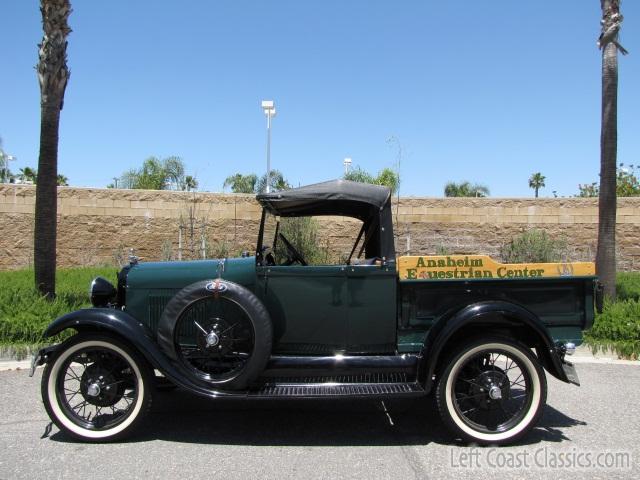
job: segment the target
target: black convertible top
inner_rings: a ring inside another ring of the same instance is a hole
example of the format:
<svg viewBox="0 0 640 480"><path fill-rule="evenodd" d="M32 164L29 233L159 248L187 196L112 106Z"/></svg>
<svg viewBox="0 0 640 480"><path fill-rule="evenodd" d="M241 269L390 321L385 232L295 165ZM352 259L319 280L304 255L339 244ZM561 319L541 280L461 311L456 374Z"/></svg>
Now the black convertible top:
<svg viewBox="0 0 640 480"><path fill-rule="evenodd" d="M266 211L274 215L284 217L330 215L354 217L362 221L365 235L366 257L371 258L379 257L387 264L395 262L395 255L391 208L391 193L388 187L344 180L333 180L283 191L258 194L256 198ZM261 247L262 228L259 241ZM264 213L262 222L264 225Z"/></svg>
<svg viewBox="0 0 640 480"><path fill-rule="evenodd" d="M258 194L256 199L272 214L282 216L331 215L342 215L354 217L366 221L380 211L390 199L390 190L386 187L345 180L332 180L324 182L283 191Z"/></svg>

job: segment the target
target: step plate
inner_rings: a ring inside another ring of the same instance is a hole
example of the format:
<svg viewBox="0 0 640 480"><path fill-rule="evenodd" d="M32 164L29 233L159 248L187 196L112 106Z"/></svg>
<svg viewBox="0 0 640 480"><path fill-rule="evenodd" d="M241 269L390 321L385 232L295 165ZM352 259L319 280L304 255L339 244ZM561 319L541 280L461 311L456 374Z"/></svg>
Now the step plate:
<svg viewBox="0 0 640 480"><path fill-rule="evenodd" d="M375 397L398 396L417 396L424 395L425 391L421 384L413 383L365 383L361 384L349 383L305 383L268 384L257 390L250 392L249 396L263 397L276 398L274 397L303 398L346 397Z"/></svg>

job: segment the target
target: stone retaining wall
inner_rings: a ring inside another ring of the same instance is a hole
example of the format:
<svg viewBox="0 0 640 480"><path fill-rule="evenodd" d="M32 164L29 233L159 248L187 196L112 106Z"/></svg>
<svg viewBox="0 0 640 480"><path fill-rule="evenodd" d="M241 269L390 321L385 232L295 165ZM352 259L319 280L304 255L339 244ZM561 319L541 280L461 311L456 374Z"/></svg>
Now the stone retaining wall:
<svg viewBox="0 0 640 480"><path fill-rule="evenodd" d="M58 187L58 266L98 264L115 264L124 260L130 248L146 260L201 257L203 249L208 256L234 255L243 250L254 251L260 218L260 208L252 195L174 192ZM396 248L399 253L426 254L439 252L458 253L483 253L498 258L501 245L522 231L533 228L545 229L552 237L565 237L570 245L570 260L594 260L597 235L597 200L576 198L558 199L432 198L410 198L401 198L399 206L394 203L393 210L397 214ZM35 186L0 185L0 269L22 268L32 264ZM623 198L618 201L617 243L619 269L640 270L640 198ZM347 252L358 230L354 222L328 218L322 222L321 237L335 249Z"/></svg>

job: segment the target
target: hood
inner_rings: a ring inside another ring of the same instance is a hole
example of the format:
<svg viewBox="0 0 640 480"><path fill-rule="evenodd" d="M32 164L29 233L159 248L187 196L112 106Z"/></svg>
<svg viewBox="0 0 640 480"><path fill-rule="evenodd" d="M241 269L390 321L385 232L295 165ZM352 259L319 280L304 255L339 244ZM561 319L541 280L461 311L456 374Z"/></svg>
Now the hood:
<svg viewBox="0 0 640 480"><path fill-rule="evenodd" d="M130 267L127 277L126 284L127 289L161 289L178 290L198 281L218 278L220 262L224 262L224 270L220 276L225 279L244 286L251 289L255 281L255 272L256 258L252 257L202 260L192 261L157 262L141 263Z"/></svg>

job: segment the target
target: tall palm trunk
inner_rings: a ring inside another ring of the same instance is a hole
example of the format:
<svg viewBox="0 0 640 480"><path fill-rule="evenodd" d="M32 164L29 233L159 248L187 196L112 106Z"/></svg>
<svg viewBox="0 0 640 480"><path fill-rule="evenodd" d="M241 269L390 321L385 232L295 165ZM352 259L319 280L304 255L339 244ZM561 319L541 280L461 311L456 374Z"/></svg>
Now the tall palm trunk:
<svg viewBox="0 0 640 480"><path fill-rule="evenodd" d="M596 269L604 288L605 295L611 298L616 298L616 254L615 250L616 206L617 125L618 59L617 55L619 46L617 42L617 34L622 18L619 11L620 0L601 0L602 18L602 33L599 45L602 49L602 106L601 129L601 161L600 180L598 242L596 260Z"/></svg>
<svg viewBox="0 0 640 480"><path fill-rule="evenodd" d="M71 31L67 23L71 8L69 0L40 0L40 7L44 32L42 42L39 46L39 60L37 68L41 94L41 117L40 148L38 166L38 179L36 188L34 247L35 286L44 296L55 297L57 202L57 173L58 139L60 112L63 106L64 94L70 74L66 62L67 36Z"/></svg>

